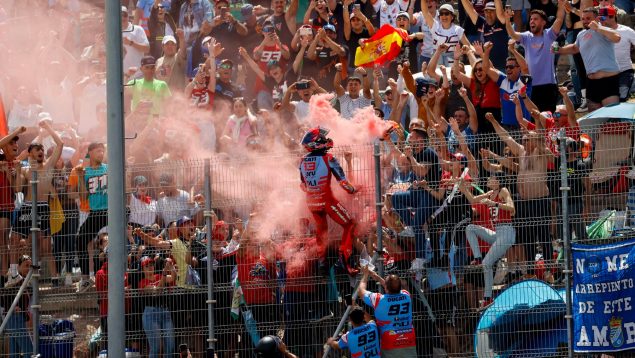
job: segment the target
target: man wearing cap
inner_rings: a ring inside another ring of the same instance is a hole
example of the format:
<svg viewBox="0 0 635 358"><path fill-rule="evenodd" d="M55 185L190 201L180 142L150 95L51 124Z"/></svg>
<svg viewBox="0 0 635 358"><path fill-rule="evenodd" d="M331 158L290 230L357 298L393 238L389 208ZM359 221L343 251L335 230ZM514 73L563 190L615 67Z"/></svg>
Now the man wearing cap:
<svg viewBox="0 0 635 358"><path fill-rule="evenodd" d="M505 29L504 24L498 19L504 19L504 14L501 0L490 1L485 4L484 11L484 16L479 15L475 9L471 0L461 0L466 13L476 28L480 36L479 40L483 43L488 42L492 42L493 46L490 59L494 67L500 71L504 70L506 58L508 54L507 49L509 37Z"/></svg>
<svg viewBox="0 0 635 358"><path fill-rule="evenodd" d="M532 101L536 104L541 111L555 111L558 92L555 74L555 54L551 50L552 44L557 38L564 21L565 12L564 7L565 0L559 0L557 17L551 28L545 29L548 19L543 10L531 10L530 17L529 30L521 33L515 31L512 27L511 21L507 20L511 14L506 12L505 18L499 20L502 22L505 21L507 31L511 38L520 43L525 49L525 57L527 61L532 78L534 90L531 96Z"/></svg>
<svg viewBox="0 0 635 358"><path fill-rule="evenodd" d="M172 36L172 38L176 39L178 26L175 21L169 13L170 7L170 2L165 0L145 0L147 2L152 2L149 13L148 28L146 31L150 44L150 55L156 58L161 57L164 43L164 36ZM139 5L143 0L140 0L137 6L137 13L140 12ZM135 16L135 22L137 19L136 14Z"/></svg>
<svg viewBox="0 0 635 358"><path fill-rule="evenodd" d="M223 105L230 105L234 98L242 97L242 90L233 83L232 77L234 65L233 61L226 59L221 61L217 68L216 84L214 88L214 108L218 108Z"/></svg>
<svg viewBox="0 0 635 358"><path fill-rule="evenodd" d="M162 113L163 105L168 98L172 95L170 90L166 82L161 80L155 79L156 65L156 61L154 57L150 56L145 56L140 60L143 78L130 80L124 88L127 91L131 91L132 98L131 107L132 111L139 110L141 114L146 114L158 115Z"/></svg>
<svg viewBox="0 0 635 358"><path fill-rule="evenodd" d="M126 72L132 67L136 67L139 63L145 53L149 51L150 47L148 39L145 32L142 27L133 24L129 22L129 15L128 10L125 6L121 6L121 13L122 35L122 43L124 48L123 71Z"/></svg>
<svg viewBox="0 0 635 358"><path fill-rule="evenodd" d="M600 24L598 20L598 10L594 8L587 8L582 11L582 20L584 28L578 35L575 43L560 48L559 54L568 54L581 53L587 74L587 99L589 112L604 106L619 102L619 68L615 54L615 44L620 42L621 37L618 31Z"/></svg>
<svg viewBox="0 0 635 358"><path fill-rule="evenodd" d="M171 174L165 173L160 176L159 181L160 191L161 189L160 197L157 203L157 221L161 227L165 227L166 224L175 221L184 216L193 216L200 211L200 207L196 201L198 197L192 199L189 193L183 190L177 188L174 176Z"/></svg>
<svg viewBox="0 0 635 358"><path fill-rule="evenodd" d="M342 63L346 63L346 56L348 49L344 46L337 43L336 27L328 23L323 28L318 30L317 34L311 43L307 51L307 57L311 60L317 62L319 71L316 79L320 86L328 91L333 90L333 71L337 72L342 77L346 75L346 66L339 69L334 68L338 62Z"/></svg>
<svg viewBox="0 0 635 358"><path fill-rule="evenodd" d="M221 53L219 58L223 59L227 58L236 61L239 57L237 44L242 42L248 31L245 25L236 20L230 12L229 3L227 0L216 0L214 6L216 15L211 23L212 27L211 36L215 37L216 40L222 44L225 44L225 50Z"/></svg>
<svg viewBox="0 0 635 358"><path fill-rule="evenodd" d="M167 35L163 37L162 42L163 56L159 58L156 63L157 70L155 74L157 79L166 82L171 90L180 91L184 89L186 81L186 74L185 76L187 57L187 51L184 33L181 29L177 29L176 33L178 40L172 35ZM177 52L177 43L179 47Z"/></svg>
<svg viewBox="0 0 635 358"><path fill-rule="evenodd" d="M89 165L84 167L80 165L75 168L78 178L80 197L88 201L90 209L88 216L80 228L77 237L77 251L82 274L82 278L78 285L77 292L82 293L91 287L94 283L88 278L89 272L89 266L88 245L97 235L100 230L108 224L108 185L107 164L103 163L105 156L105 144L94 142L88 146Z"/></svg>
<svg viewBox="0 0 635 358"><path fill-rule="evenodd" d="M619 92L620 102L625 102L629 97L631 87L633 82L634 72L631 59L631 49L635 44L635 31L631 28L622 24L618 24L617 19L617 13L614 7L607 7L602 11L607 13L601 19L602 25L606 26L618 32L621 38L619 42L615 44L615 55L619 69Z"/></svg>

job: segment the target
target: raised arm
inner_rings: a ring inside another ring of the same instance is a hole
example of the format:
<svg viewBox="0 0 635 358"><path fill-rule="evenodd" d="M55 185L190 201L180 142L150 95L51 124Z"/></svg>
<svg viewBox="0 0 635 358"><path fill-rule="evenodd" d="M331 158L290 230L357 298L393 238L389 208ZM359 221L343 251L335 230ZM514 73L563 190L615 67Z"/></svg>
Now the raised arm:
<svg viewBox="0 0 635 358"><path fill-rule="evenodd" d="M557 10L556 19L553 24L551 28L552 32L557 35L560 31L563 24L566 13L565 8L565 4L569 1L565 0L558 0L558 6Z"/></svg>
<svg viewBox="0 0 635 358"><path fill-rule="evenodd" d="M466 13L475 26L477 22L479 17L478 13L476 12L472 3L470 0L461 0L461 2Z"/></svg>
<svg viewBox="0 0 635 358"><path fill-rule="evenodd" d="M459 65L460 61L457 58L461 56L455 56L455 59L451 69L454 76L466 87L470 87L472 78L461 71ZM455 51L456 55L457 51Z"/></svg>
<svg viewBox="0 0 635 358"><path fill-rule="evenodd" d="M64 143L59 136L55 130L53 130L48 121L41 121L40 126L51 136L55 143L55 146L52 154L46 161L44 165L45 168L49 169L53 168L58 161L62 153L63 147L64 147Z"/></svg>
<svg viewBox="0 0 635 358"><path fill-rule="evenodd" d="M296 24L296 17L299 6L299 0L291 0L290 4L285 13L285 17L286 23L288 28L291 33L295 33L297 25Z"/></svg>
<svg viewBox="0 0 635 358"><path fill-rule="evenodd" d="M380 108L381 104L382 106L383 101L380 94L379 84L379 80L381 76L381 69L378 67L376 67L373 72L372 90L372 94L375 105L375 108Z"/></svg>
<svg viewBox="0 0 635 358"><path fill-rule="evenodd" d="M521 72L521 74L525 75L529 75L529 68L527 63L524 57L517 50L515 46L516 42L513 40L509 40L508 45L508 50L511 55L515 58L520 68Z"/></svg>
<svg viewBox="0 0 635 358"><path fill-rule="evenodd" d="M26 127L22 126L19 127L15 129L7 135L1 138L0 141L0 147L3 147L11 142L13 139L15 137L26 131Z"/></svg>
<svg viewBox="0 0 635 358"><path fill-rule="evenodd" d="M438 61L442 54L446 52L449 46L445 43L441 43L437 48L434 53L432 59L431 57L430 62L427 67L426 72L430 77L434 78L437 82L439 81L441 76L436 72Z"/></svg>
<svg viewBox="0 0 635 358"><path fill-rule="evenodd" d="M610 28L602 25L600 24L596 21L592 21L589 25L589 28L596 31L605 37L611 42L616 43L620 42L621 38L620 34L617 31Z"/></svg>
<svg viewBox="0 0 635 358"><path fill-rule="evenodd" d="M468 95L466 87L461 87L458 91L459 95L463 100L466 106L468 112L469 118L469 126L473 133L478 133L478 118L476 110L473 104Z"/></svg>
<svg viewBox="0 0 635 358"><path fill-rule="evenodd" d="M492 124L497 134L510 149L514 155L519 156L524 150L524 148L514 140L508 132L500 125L496 119L492 114L493 113L488 112L485 116L488 121Z"/></svg>
<svg viewBox="0 0 635 358"><path fill-rule="evenodd" d="M317 52L316 50L319 39L323 38L325 37L325 33L324 29L320 28L317 32L314 38L309 47L307 55L310 60L315 60L317 57Z"/></svg>
<svg viewBox="0 0 635 358"><path fill-rule="evenodd" d="M569 127L574 128L578 127L575 111L575 107L573 103L568 95L568 89L565 87L559 87L559 92L562 98L563 98L563 102L566 106L568 123Z"/></svg>
<svg viewBox="0 0 635 358"><path fill-rule="evenodd" d="M427 0L421 0L421 7L422 11L421 12L423 16L425 24L431 29L432 29L435 20L434 19L432 15L426 10L428 9Z"/></svg>
<svg viewBox="0 0 635 358"><path fill-rule="evenodd" d="M337 96L339 97L344 95L345 94L345 90L344 88L341 84L342 81L341 77L342 65L341 63L337 63L336 65L335 63L335 68L336 72L334 78L334 88Z"/></svg>
<svg viewBox="0 0 635 358"><path fill-rule="evenodd" d="M309 45L309 40L305 38L301 40L301 43L300 48L293 63L293 70L295 74L299 74L304 58L304 54Z"/></svg>
<svg viewBox="0 0 635 358"><path fill-rule="evenodd" d="M362 67L358 67L356 68L355 69L355 73L361 75L362 77L362 82L363 96L368 99L372 98L370 81L368 77L366 69Z"/></svg>
<svg viewBox="0 0 635 358"><path fill-rule="evenodd" d="M522 36L521 35L521 34L515 31L512 26L512 21L509 21L509 18L513 17L513 11L511 10L505 10L505 14L506 18L505 24L506 30L509 36L513 39L517 41L520 41Z"/></svg>
<svg viewBox="0 0 635 358"><path fill-rule="evenodd" d="M315 8L316 4L316 0L309 0L308 2L308 6L303 18L303 24L309 25L311 21L311 16Z"/></svg>
<svg viewBox="0 0 635 358"><path fill-rule="evenodd" d="M492 42L486 42L483 46L483 58L482 63L483 69L488 76L492 81L497 82L499 78L499 73L496 69L491 66L490 57L490 53L493 46Z"/></svg>
<svg viewBox="0 0 635 358"><path fill-rule="evenodd" d="M249 66L254 73L263 81L265 80L265 74L255 61L251 58L247 52L243 47L239 47L239 53L243 59Z"/></svg>
<svg viewBox="0 0 635 358"><path fill-rule="evenodd" d="M349 6L355 1L353 0L344 0L343 3L343 23L344 37L346 41L350 40L351 29L350 20Z"/></svg>
<svg viewBox="0 0 635 358"><path fill-rule="evenodd" d="M498 20L501 24L505 24L507 20L505 17L505 13L503 8L502 1L500 0L494 0L496 11L496 15Z"/></svg>

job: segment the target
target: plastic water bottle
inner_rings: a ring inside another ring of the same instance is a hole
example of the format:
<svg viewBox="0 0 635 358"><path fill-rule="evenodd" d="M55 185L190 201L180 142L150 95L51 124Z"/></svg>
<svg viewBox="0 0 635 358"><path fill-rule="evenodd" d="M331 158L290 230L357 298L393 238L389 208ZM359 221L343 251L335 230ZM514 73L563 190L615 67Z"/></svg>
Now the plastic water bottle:
<svg viewBox="0 0 635 358"><path fill-rule="evenodd" d="M367 267L369 270L374 271L375 267L372 263L369 255L366 249L366 247L364 247L360 255L360 259L359 262L361 267Z"/></svg>

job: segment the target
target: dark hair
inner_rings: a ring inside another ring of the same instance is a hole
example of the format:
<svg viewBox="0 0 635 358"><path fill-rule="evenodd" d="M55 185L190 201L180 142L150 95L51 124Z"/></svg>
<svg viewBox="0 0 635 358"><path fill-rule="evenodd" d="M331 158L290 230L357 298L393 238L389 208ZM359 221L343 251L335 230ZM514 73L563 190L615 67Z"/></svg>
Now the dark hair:
<svg viewBox="0 0 635 358"><path fill-rule="evenodd" d="M38 148L43 150L44 148L43 144L33 142L35 143L30 143L28 147L27 152L30 152L34 149Z"/></svg>
<svg viewBox="0 0 635 358"><path fill-rule="evenodd" d="M516 65L519 65L518 61L515 57L511 56L510 56L506 58L506 62L508 61L512 61L516 63Z"/></svg>
<svg viewBox="0 0 635 358"><path fill-rule="evenodd" d="M534 14L539 15L543 20L547 22L548 20L548 18L546 14L543 10L537 10L535 9L530 11L530 16Z"/></svg>
<svg viewBox="0 0 635 358"><path fill-rule="evenodd" d="M581 11L584 13L592 13L595 15L593 16L598 16L599 12L597 8L593 7L588 7Z"/></svg>
<svg viewBox="0 0 635 358"><path fill-rule="evenodd" d="M389 294L393 294L400 293L402 288L401 284L401 280L397 275L391 274L385 279L386 289Z"/></svg>
<svg viewBox="0 0 635 358"><path fill-rule="evenodd" d="M357 307L353 308L349 315L350 321L357 325L360 325L364 323L365 312L364 311L361 307Z"/></svg>
<svg viewBox="0 0 635 358"><path fill-rule="evenodd" d="M466 107L462 106L460 106L455 109L455 113L457 111L461 111L465 112L468 117L469 117L469 113Z"/></svg>
<svg viewBox="0 0 635 358"><path fill-rule="evenodd" d="M23 262L32 260L30 256L25 254L25 255L20 256L18 260L18 265L21 265Z"/></svg>
<svg viewBox="0 0 635 358"><path fill-rule="evenodd" d="M100 148L105 148L105 147L104 143L100 142L94 142L90 143L87 150L89 152L95 149Z"/></svg>

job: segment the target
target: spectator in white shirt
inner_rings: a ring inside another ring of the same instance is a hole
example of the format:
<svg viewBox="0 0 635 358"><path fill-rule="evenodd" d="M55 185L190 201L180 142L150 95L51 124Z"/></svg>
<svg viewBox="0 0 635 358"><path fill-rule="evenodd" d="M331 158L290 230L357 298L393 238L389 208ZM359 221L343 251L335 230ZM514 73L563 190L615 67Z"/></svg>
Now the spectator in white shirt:
<svg viewBox="0 0 635 358"><path fill-rule="evenodd" d="M124 52L123 65L123 71L126 72L132 67L137 67L145 53L149 51L150 47L146 34L142 27L137 25L132 24L129 20L129 16L128 9L123 5L121 9L122 37L122 41L125 53Z"/></svg>
<svg viewBox="0 0 635 358"><path fill-rule="evenodd" d="M165 173L160 176L159 183L160 186L163 191L161 196L157 203L157 209L158 223L163 227L169 223L175 221L184 216L193 217L199 210L198 204L193 200L188 192L177 188L174 176L170 174Z"/></svg>
<svg viewBox="0 0 635 358"><path fill-rule="evenodd" d="M153 225L156 221L157 202L149 196L147 191L148 187L148 182L146 177L142 176L135 177L133 182L134 186L134 191L130 198L129 204L130 212L129 223L135 227L141 227Z"/></svg>

